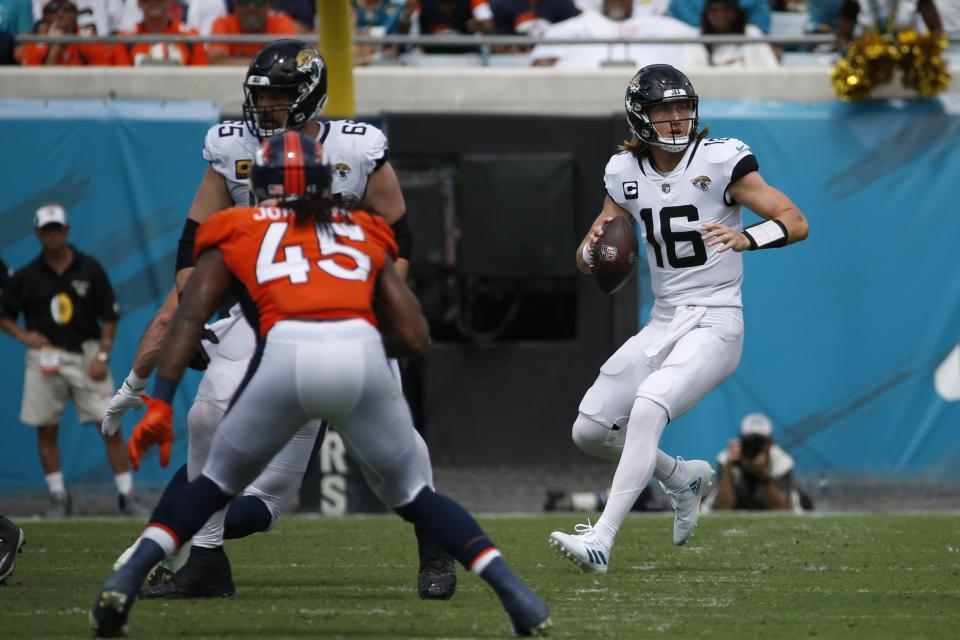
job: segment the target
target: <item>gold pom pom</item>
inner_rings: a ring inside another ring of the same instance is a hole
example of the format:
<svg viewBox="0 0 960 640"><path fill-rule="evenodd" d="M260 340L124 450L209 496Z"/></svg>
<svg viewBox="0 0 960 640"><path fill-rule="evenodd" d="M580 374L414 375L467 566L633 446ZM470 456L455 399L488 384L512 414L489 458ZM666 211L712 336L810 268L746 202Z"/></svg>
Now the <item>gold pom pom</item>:
<svg viewBox="0 0 960 640"><path fill-rule="evenodd" d="M890 82L896 69L900 68L903 86L925 96L934 96L945 90L949 84L950 75L942 54L948 43L945 37L918 33L913 29L902 31L894 35L882 35L876 32L864 34L852 43L844 56L837 61L831 73L831 81L837 96L844 100L854 101L868 98L875 87Z"/></svg>
<svg viewBox="0 0 960 640"><path fill-rule="evenodd" d="M932 97L944 91L949 86L950 74L946 64L941 56L949 44L945 36L935 36L929 33L919 34L913 30L906 30L897 34L898 53L903 86L912 90L923 96Z"/></svg>

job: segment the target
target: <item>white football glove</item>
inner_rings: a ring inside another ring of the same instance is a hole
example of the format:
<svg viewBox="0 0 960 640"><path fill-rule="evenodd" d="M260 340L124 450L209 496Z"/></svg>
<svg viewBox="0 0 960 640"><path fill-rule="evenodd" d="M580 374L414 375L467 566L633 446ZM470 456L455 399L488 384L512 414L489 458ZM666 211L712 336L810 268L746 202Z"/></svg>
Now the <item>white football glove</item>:
<svg viewBox="0 0 960 640"><path fill-rule="evenodd" d="M105 413L101 428L102 434L112 436L120 430L122 416L130 409L138 409L143 407L144 403L140 396L145 387L145 382L132 372L117 391L109 403Z"/></svg>

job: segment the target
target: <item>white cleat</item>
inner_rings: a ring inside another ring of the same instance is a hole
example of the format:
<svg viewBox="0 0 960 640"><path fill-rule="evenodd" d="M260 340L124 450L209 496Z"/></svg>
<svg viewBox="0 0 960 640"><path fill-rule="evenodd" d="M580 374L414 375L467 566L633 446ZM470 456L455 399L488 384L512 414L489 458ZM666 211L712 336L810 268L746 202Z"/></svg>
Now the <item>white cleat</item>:
<svg viewBox="0 0 960 640"><path fill-rule="evenodd" d="M673 542L678 545L686 543L690 538L698 523L702 497L708 493L712 483L714 471L708 462L700 460L686 461L678 457L678 463L683 464L688 478L687 485L677 491L671 491L661 483L661 487L669 497L675 512L675 517L673 535Z"/></svg>
<svg viewBox="0 0 960 640"><path fill-rule="evenodd" d="M577 524L575 528L576 534L571 535L558 531L551 532L549 543L552 548L579 566L583 572L604 574L607 572L610 553L610 549L599 541L594 528L589 523L585 524Z"/></svg>

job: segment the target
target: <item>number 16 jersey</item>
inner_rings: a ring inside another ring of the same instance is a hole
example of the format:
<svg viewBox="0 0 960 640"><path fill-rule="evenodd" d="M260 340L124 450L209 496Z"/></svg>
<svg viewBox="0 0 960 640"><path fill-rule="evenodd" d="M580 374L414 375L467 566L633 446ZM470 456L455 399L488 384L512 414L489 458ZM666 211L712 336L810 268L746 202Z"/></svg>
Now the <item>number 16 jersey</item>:
<svg viewBox="0 0 960 640"><path fill-rule="evenodd" d="M745 143L731 138L714 139L707 138L690 144L675 170L664 176L653 167L648 155L637 158L627 151L611 157L606 167L604 181L607 195L636 219L645 241L654 297L659 304L669 307L688 305L723 307L740 307L743 272L742 254L731 250L720 253L718 244L709 248L701 238L704 224L719 223L739 232L742 228L740 205L732 200L727 192L729 184L759 167L756 158Z"/></svg>

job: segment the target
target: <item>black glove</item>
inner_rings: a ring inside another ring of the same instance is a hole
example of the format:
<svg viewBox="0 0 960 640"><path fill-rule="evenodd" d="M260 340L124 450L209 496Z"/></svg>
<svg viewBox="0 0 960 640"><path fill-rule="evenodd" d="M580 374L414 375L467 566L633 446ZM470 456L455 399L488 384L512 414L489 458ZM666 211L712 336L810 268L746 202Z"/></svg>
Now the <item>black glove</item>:
<svg viewBox="0 0 960 640"><path fill-rule="evenodd" d="M201 338L201 342L198 342L195 352L188 365L189 368L199 371L205 371L211 359L202 345L202 340L206 340L214 344L219 344L219 338L210 328L205 326Z"/></svg>

